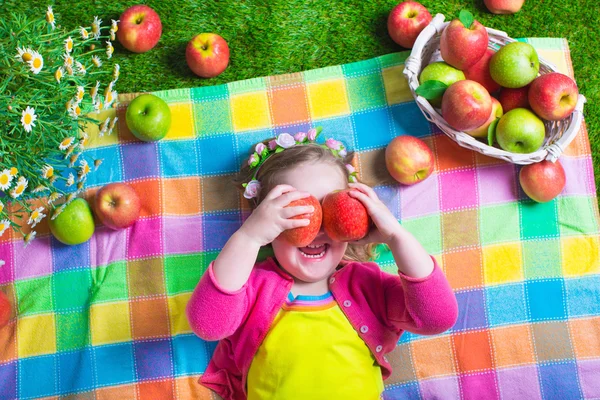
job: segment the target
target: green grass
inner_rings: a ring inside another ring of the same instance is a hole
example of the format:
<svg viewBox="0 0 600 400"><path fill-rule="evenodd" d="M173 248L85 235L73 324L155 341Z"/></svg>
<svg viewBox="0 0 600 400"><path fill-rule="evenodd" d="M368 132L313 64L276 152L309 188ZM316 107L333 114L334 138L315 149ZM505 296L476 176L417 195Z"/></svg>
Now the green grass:
<svg viewBox="0 0 600 400"><path fill-rule="evenodd" d="M116 57L121 66L122 73L118 87L119 93L214 85L254 77L293 72L352 62L402 50L387 35L386 21L389 11L400 1L368 0L210 0L168 0L144 2L159 12L163 25L163 34L157 46L146 54L133 54L116 45ZM596 179L596 188L600 187L600 82L598 62L600 58L600 17L597 0L527 0L522 10L515 15L500 16L488 13L482 0L462 1L440 0L422 0L432 14L443 13L447 18L457 16L460 9L469 9L483 25L506 31L511 37L563 37L568 39L576 78L580 91L588 100L585 111L593 156ZM202 32L215 32L227 39L231 52L231 62L227 70L218 77L206 80L195 77L185 63L185 46L194 35ZM51 2L59 23L69 28L90 22L96 14L106 23L117 18L128 7L138 2L132 1L85 1L59 0ZM0 0L2 14L7 11L21 11L44 18L47 3L38 1Z"/></svg>

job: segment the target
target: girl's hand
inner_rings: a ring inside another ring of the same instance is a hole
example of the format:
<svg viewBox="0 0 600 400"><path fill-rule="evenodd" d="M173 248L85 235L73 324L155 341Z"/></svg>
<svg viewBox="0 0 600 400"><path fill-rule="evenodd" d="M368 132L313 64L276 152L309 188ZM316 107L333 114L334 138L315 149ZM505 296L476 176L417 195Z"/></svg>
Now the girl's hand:
<svg viewBox="0 0 600 400"><path fill-rule="evenodd" d="M309 214L314 212L314 207L310 206L301 206L287 207L292 201L304 198L309 197L310 193L298 191L293 187L289 185L278 185L271 190L265 198L244 223L238 231L245 235L247 239L256 242L260 247L269 244L285 230L299 227L306 226L310 223L310 219L289 219L302 214Z"/></svg>
<svg viewBox="0 0 600 400"><path fill-rule="evenodd" d="M351 243L355 244L382 243L390 245L394 240L397 235L402 228L397 220L387 207L378 197L374 190L370 187L361 183L350 183L349 185L353 190L349 192L350 196L360 201L365 207L375 226L364 238Z"/></svg>

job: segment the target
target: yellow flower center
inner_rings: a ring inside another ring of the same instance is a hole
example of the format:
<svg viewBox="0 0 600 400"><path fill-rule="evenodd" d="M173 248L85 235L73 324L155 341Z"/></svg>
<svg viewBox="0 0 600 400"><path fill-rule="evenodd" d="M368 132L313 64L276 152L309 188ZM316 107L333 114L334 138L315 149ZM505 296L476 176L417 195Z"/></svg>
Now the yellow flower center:
<svg viewBox="0 0 600 400"><path fill-rule="evenodd" d="M42 62L40 58L37 58L33 60L33 67L36 68L40 68L42 66Z"/></svg>
<svg viewBox="0 0 600 400"><path fill-rule="evenodd" d="M71 144L71 140L73 139L69 138L66 138L68 139L65 139L61 142L61 146L69 146Z"/></svg>
<svg viewBox="0 0 600 400"><path fill-rule="evenodd" d="M16 194L22 194L25 188L24 185L21 184L17 186L16 191L15 189Z"/></svg>
<svg viewBox="0 0 600 400"><path fill-rule="evenodd" d="M72 51L73 47L73 43L72 41L68 41L67 43L67 47L68 51Z"/></svg>
<svg viewBox="0 0 600 400"><path fill-rule="evenodd" d="M33 59L32 55L30 53L25 52L22 56L23 61L27 62Z"/></svg>
<svg viewBox="0 0 600 400"><path fill-rule="evenodd" d="M4 231L7 227L8 226L4 223L0 223L0 231Z"/></svg>
<svg viewBox="0 0 600 400"><path fill-rule="evenodd" d="M81 111L80 107L78 105L77 107L76 105L75 110L76 115L80 115Z"/></svg>
<svg viewBox="0 0 600 400"><path fill-rule="evenodd" d="M46 18L48 23L53 23L54 21L54 15L50 13L47 13L47 14Z"/></svg>
<svg viewBox="0 0 600 400"><path fill-rule="evenodd" d="M31 219L34 220L35 220L39 217L39 213L38 210L35 210L31 215Z"/></svg>
<svg viewBox="0 0 600 400"><path fill-rule="evenodd" d="M53 176L53 169L52 167L48 169L47 168L45 175L46 178L49 178Z"/></svg>
<svg viewBox="0 0 600 400"><path fill-rule="evenodd" d="M8 184L9 180L9 178L7 174L3 174L1 175L0 176L0 183L1 185L5 185Z"/></svg>
<svg viewBox="0 0 600 400"><path fill-rule="evenodd" d="M29 125L32 121L32 117L31 114L25 114L24 119L24 121L25 125Z"/></svg>
<svg viewBox="0 0 600 400"><path fill-rule="evenodd" d="M18 173L18 169L15 167L11 167L10 172L11 175L13 176L17 174Z"/></svg>

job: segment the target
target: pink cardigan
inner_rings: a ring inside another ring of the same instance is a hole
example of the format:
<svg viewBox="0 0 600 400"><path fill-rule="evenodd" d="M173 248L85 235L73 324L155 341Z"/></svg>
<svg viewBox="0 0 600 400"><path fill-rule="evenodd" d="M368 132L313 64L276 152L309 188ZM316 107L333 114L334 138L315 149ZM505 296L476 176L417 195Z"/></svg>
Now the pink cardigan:
<svg viewBox="0 0 600 400"><path fill-rule="evenodd" d="M186 309L186 313L192 330L201 338L208 341L219 341L212 358L200 382L213 390L225 399L240 400L246 399L246 378L253 358L292 287L293 278L279 267L273 259L269 258L255 266L246 284L235 292L226 291L218 285L214 276L212 263L194 291ZM434 270L428 277L417 279L384 273L376 263L348 262L329 278L329 289L351 324L367 345L381 367L384 380L391 374L391 366L384 355L394 349L403 330L426 335L440 333L452 327L456 321L458 312L456 299L443 273L435 263Z"/></svg>

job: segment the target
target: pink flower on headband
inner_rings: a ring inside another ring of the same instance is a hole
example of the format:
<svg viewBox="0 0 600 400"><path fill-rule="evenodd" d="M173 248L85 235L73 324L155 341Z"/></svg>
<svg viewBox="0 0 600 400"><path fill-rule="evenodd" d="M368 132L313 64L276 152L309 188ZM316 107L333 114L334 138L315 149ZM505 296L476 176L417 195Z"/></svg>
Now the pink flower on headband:
<svg viewBox="0 0 600 400"><path fill-rule="evenodd" d="M299 132L294 135L295 142L303 142L304 140L307 136L307 134L303 132Z"/></svg>
<svg viewBox="0 0 600 400"><path fill-rule="evenodd" d="M355 168L350 164L345 164L346 168L350 174L354 173L355 172Z"/></svg>
<svg viewBox="0 0 600 400"><path fill-rule="evenodd" d="M341 142L331 138L328 138L325 143L327 147L333 150L341 150L342 148L342 144Z"/></svg>
<svg viewBox="0 0 600 400"><path fill-rule="evenodd" d="M252 167L253 167L259 163L260 162L260 158L257 153L253 153L249 158L248 161L248 165Z"/></svg>
<svg viewBox="0 0 600 400"><path fill-rule="evenodd" d="M296 143L295 139L290 134L286 133L282 133L277 137L276 141L277 145L285 149L293 147Z"/></svg>
<svg viewBox="0 0 600 400"><path fill-rule="evenodd" d="M315 141L317 133L316 129L313 128L308 131L307 136L309 141Z"/></svg>
<svg viewBox="0 0 600 400"><path fill-rule="evenodd" d="M263 151L267 148L266 147L263 143L258 143L255 148L255 150L258 155L262 155Z"/></svg>
<svg viewBox="0 0 600 400"><path fill-rule="evenodd" d="M345 149L343 149L339 151L338 155L343 158L344 157L346 157L347 153Z"/></svg>
<svg viewBox="0 0 600 400"><path fill-rule="evenodd" d="M259 181L257 180L252 180L246 185L245 190L243 196L247 199L251 199L257 197L259 192L260 192L261 186Z"/></svg>
<svg viewBox="0 0 600 400"><path fill-rule="evenodd" d="M268 142L268 146L269 150L275 150L277 147L277 141L274 139Z"/></svg>

